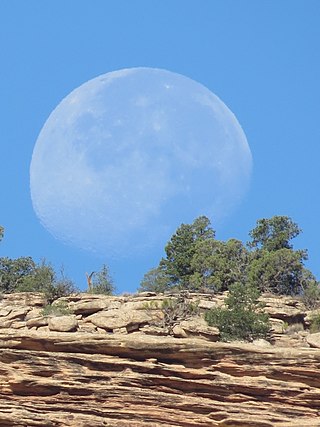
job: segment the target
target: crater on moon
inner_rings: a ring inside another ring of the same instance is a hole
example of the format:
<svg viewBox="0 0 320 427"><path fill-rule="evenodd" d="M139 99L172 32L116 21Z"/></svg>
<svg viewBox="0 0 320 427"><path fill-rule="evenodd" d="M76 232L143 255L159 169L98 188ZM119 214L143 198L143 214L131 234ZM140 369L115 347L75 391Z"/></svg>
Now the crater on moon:
<svg viewBox="0 0 320 427"><path fill-rule="evenodd" d="M230 213L246 192L250 178L252 162L251 152L244 133L234 115L219 98L203 85L184 76L164 70L149 68L131 68L107 73L85 83L70 93L53 111L44 125L34 147L30 170L31 195L34 209L44 227L57 238L69 244L107 256L120 256L148 250L156 245L165 243L176 228L183 222L190 222L199 215L206 215L214 221Z"/></svg>

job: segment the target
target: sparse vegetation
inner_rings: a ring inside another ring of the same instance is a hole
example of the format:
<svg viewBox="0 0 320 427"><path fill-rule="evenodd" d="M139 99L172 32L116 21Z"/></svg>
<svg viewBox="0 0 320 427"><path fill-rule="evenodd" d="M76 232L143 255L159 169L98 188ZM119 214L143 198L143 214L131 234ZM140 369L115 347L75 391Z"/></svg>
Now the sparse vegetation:
<svg viewBox="0 0 320 427"><path fill-rule="evenodd" d="M226 307L219 307L211 309L206 313L205 318L209 325L218 327L220 332L221 339L224 341L240 340L251 341L257 338L266 338L270 329L269 319L267 314L263 313L261 305L258 300L260 294L257 288L252 286L239 283L235 283L230 288L229 294L224 301Z"/></svg>
<svg viewBox="0 0 320 427"><path fill-rule="evenodd" d="M317 312L313 314L311 318L310 331L311 333L315 333L320 332L320 312Z"/></svg>
<svg viewBox="0 0 320 427"><path fill-rule="evenodd" d="M304 331L304 325L301 323L294 323L290 325L287 324L287 328L286 326L284 333L288 335L293 335L299 332Z"/></svg>
<svg viewBox="0 0 320 427"><path fill-rule="evenodd" d="M302 296L302 300L306 307L311 310L314 309L318 308L320 305L320 290L319 283L315 280L313 276L312 276L311 280L307 280L307 283L303 290Z"/></svg>
<svg viewBox="0 0 320 427"><path fill-rule="evenodd" d="M114 292L115 288L108 267L104 264L99 272L94 272L92 277L93 277L92 283L89 289L88 288L88 293L95 294L101 294L112 295Z"/></svg>
<svg viewBox="0 0 320 427"><path fill-rule="evenodd" d="M192 316L198 314L199 310L198 307L198 303L189 301L187 293L181 292L175 297L165 298L160 304L156 301L151 301L143 305L143 309L147 310L151 312L158 311L160 312L158 318L155 315L154 325L162 327L167 329L169 333L172 333L173 327L181 321L189 319Z"/></svg>
<svg viewBox="0 0 320 427"><path fill-rule="evenodd" d="M69 309L67 302L63 301L60 301L54 304L49 304L44 307L40 314L44 317L51 316L59 316L68 315L72 314L72 310Z"/></svg>

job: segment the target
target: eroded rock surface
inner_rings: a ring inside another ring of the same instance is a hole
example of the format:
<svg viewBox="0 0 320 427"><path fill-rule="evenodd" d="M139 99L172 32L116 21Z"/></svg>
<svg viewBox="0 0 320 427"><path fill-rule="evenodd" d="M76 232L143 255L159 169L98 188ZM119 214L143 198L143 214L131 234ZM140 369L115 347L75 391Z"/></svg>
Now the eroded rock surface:
<svg viewBox="0 0 320 427"><path fill-rule="evenodd" d="M320 426L320 351L317 347L318 338L315 333L313 340L307 329L294 328L286 322L291 318L304 320L305 310L292 300L285 300L274 317L279 328L274 332L273 344L260 340L249 344L216 342L218 331L214 328L208 329L200 317L177 321L176 325L182 337L173 336L172 328L166 331L157 308L161 297L152 294L128 297L105 297L78 295L65 299L74 315L42 318L38 310L41 306L41 295L20 295L15 299L12 295L4 297L0 303L0 426L66 426L83 427L113 426L117 427L150 426L258 426L262 427L281 426ZM200 301L203 310L214 304L221 304L221 297L194 295L190 299ZM90 321L102 315L107 319L108 310L121 324L98 325ZM73 332L58 332L49 329L52 322L62 325L74 321ZM146 301L158 301L153 310L146 310ZM288 317L282 318L287 307L292 307L301 314L288 310ZM160 325L153 324L154 317L159 320ZM277 304L281 306L281 299L277 298ZM291 326L292 333L285 332ZM271 296L268 303L272 308Z"/></svg>

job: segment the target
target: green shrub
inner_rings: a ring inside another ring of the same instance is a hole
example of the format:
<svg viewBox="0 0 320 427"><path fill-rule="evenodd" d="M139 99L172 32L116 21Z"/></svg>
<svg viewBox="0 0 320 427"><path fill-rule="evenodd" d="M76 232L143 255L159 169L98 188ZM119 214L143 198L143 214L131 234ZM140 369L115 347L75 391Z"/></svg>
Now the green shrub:
<svg viewBox="0 0 320 427"><path fill-rule="evenodd" d="M206 313L205 318L209 325L218 327L220 332L221 339L224 341L240 340L251 341L257 338L266 338L270 329L269 319L267 314L262 312L262 307L258 300L260 294L257 288L239 283L230 286L230 293L225 299L225 307L219 307L211 309Z"/></svg>
<svg viewBox="0 0 320 427"><path fill-rule="evenodd" d="M50 304L55 300L59 298L64 297L76 292L76 289L73 282L68 278L65 275L63 268L61 268L59 278L51 265L44 260L38 265L30 263L33 260L26 258L20 258L16 260L11 260L10 267L10 280L12 281L13 272L16 272L18 265L20 268L19 272L20 274L19 278L16 282L14 288L10 288L10 292L39 292L43 293L48 304ZM32 266L26 273L25 262L24 267L23 274L20 273L22 261L28 260L30 265Z"/></svg>
<svg viewBox="0 0 320 427"><path fill-rule="evenodd" d="M320 290L319 283L318 283L314 280L315 281L310 281L303 291L302 300L305 305L308 309L313 309L317 308L320 304Z"/></svg>
<svg viewBox="0 0 320 427"><path fill-rule="evenodd" d="M320 331L320 312L316 312L318 313L313 314L311 318L310 331L312 333L316 333Z"/></svg>
<svg viewBox="0 0 320 427"><path fill-rule="evenodd" d="M68 315L72 314L72 310L68 307L68 305L65 301L61 301L54 304L49 304L44 307L40 314L44 317L49 316L59 316Z"/></svg>

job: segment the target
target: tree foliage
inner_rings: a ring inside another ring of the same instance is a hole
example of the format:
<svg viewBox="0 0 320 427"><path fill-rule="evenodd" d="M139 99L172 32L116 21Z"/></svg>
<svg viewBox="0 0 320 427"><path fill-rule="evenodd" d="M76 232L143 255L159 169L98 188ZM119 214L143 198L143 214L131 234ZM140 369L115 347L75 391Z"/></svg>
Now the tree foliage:
<svg viewBox="0 0 320 427"><path fill-rule="evenodd" d="M230 239L226 242L217 240L208 218L201 216L191 224L182 224L173 235L165 248L166 257L161 260L159 266L146 273L141 284L140 290L149 290L159 292L170 290L184 289L192 291L208 291L215 292L228 290L235 283L247 283L258 288L262 292L271 292L276 294L299 295L308 290L309 295L317 295L316 289L317 283L312 273L305 268L304 263L307 258L307 252L303 250L294 250L291 241L295 237L302 231L288 216L275 216L271 218L258 220L255 228L249 233L251 240L246 247L242 242L236 239Z"/></svg>
<svg viewBox="0 0 320 427"><path fill-rule="evenodd" d="M190 278L195 271L192 265L192 261L197 251L197 243L208 240L213 240L215 235L214 231L211 227L209 219L204 216L200 216L191 224L182 224L171 238L165 248L166 258L163 258L160 263L160 269L165 272L166 275L169 279L169 286L178 286L179 288L186 289L190 288Z"/></svg>
<svg viewBox="0 0 320 427"><path fill-rule="evenodd" d="M161 265L157 267L152 269L145 274L142 280L140 285L139 292L152 291L158 293L162 293L166 291L170 285L170 279L165 270Z"/></svg>
<svg viewBox="0 0 320 427"><path fill-rule="evenodd" d="M39 264L36 264L31 257L21 257L16 259L4 258L0 258L0 289L3 293L22 292L43 292L49 304L58 298L69 295L76 291L75 287L72 281L65 276L63 269L61 271L58 277L52 266L44 260Z"/></svg>
<svg viewBox="0 0 320 427"><path fill-rule="evenodd" d="M286 216L275 216L269 219L261 219L257 221L257 225L250 233L251 241L247 244L253 251L251 255L251 260L248 266L248 281L256 286L263 292L271 292L275 294L286 295L301 295L304 291L315 279L311 273L304 267L304 261L307 260L307 251L303 250L294 250L291 240L300 234L301 230L295 222L290 218Z"/></svg>
<svg viewBox="0 0 320 427"><path fill-rule="evenodd" d="M291 249L292 247L291 240L300 234L301 230L296 223L292 221L292 219L287 216L275 216L269 219L262 219L258 220L256 226L249 234L251 238L249 245L252 248L257 248L269 251L274 251L282 249Z"/></svg>
<svg viewBox="0 0 320 427"><path fill-rule="evenodd" d="M97 294L102 294L111 295L113 294L115 289L112 277L111 276L108 267L104 264L101 269L101 270L93 274L92 286L88 292L90 293Z"/></svg>
<svg viewBox="0 0 320 427"><path fill-rule="evenodd" d="M286 295L297 295L301 293L305 269L303 263L305 256L304 251L293 251L292 249L282 248L274 251L270 251L262 250L258 257L252 260L249 267L248 278L249 282L257 286L262 292L271 292L275 294Z"/></svg>
<svg viewBox="0 0 320 427"><path fill-rule="evenodd" d="M35 273L36 265L31 257L21 257L16 259L12 259L7 257L2 257L0 260L0 291L4 293L9 293L13 292L22 285L24 280Z"/></svg>

